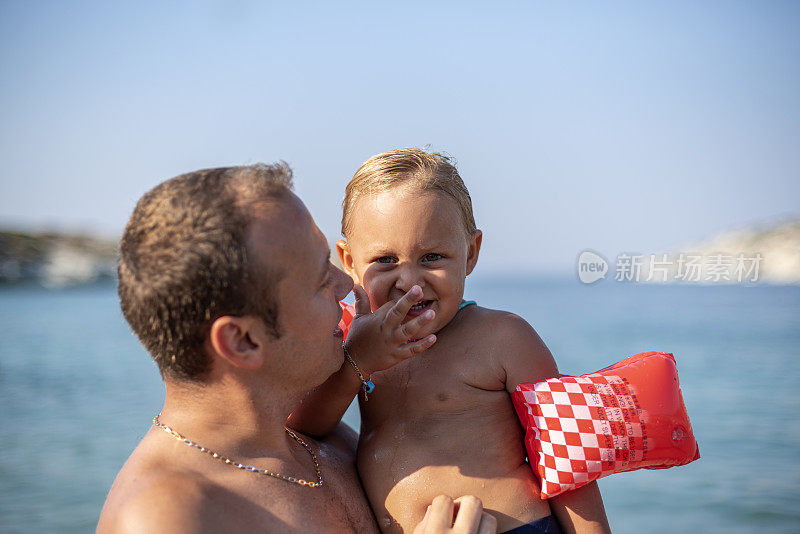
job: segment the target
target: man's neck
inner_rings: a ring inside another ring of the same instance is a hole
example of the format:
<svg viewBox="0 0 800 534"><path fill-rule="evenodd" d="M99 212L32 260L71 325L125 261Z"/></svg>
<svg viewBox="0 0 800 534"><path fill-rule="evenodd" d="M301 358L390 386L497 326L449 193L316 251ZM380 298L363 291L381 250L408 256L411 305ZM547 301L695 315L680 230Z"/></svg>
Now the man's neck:
<svg viewBox="0 0 800 534"><path fill-rule="evenodd" d="M291 454L292 446L284 430L287 417L300 400L299 395L290 395L284 392L274 391L267 385L257 391L230 380L213 380L202 385L188 384L166 379L166 396L160 419L162 423L169 426L187 438L222 454L240 459L256 458L264 456L285 457Z"/></svg>

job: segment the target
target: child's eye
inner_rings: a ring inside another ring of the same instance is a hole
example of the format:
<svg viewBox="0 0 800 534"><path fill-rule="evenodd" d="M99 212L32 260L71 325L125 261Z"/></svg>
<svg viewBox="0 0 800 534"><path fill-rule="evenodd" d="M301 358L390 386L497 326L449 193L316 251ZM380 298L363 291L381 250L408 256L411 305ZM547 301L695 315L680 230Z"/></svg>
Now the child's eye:
<svg viewBox="0 0 800 534"><path fill-rule="evenodd" d="M394 263L394 258L389 256L384 256L382 257L377 258L373 261L380 263Z"/></svg>
<svg viewBox="0 0 800 534"><path fill-rule="evenodd" d="M423 261L428 262L433 262L443 258L442 254L435 253L428 253L430 254L426 254L423 258Z"/></svg>

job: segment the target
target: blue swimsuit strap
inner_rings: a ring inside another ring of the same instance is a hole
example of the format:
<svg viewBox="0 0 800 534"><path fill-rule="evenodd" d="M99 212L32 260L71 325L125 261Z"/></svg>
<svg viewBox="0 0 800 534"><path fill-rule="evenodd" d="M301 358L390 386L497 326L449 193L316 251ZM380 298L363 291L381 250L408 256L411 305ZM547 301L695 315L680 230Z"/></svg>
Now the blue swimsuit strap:
<svg viewBox="0 0 800 534"><path fill-rule="evenodd" d="M477 304L476 301L471 300L467 301L468 300L463 300L460 305L458 310L460 311L462 309L467 306L471 305L475 305Z"/></svg>

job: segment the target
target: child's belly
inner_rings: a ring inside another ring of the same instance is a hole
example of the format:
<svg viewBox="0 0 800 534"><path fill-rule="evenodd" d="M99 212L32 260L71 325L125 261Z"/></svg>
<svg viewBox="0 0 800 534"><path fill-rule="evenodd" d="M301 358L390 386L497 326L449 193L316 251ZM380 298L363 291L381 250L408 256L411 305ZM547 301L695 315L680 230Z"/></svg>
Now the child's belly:
<svg viewBox="0 0 800 534"><path fill-rule="evenodd" d="M452 413L409 421L388 421L375 428L362 428L358 462L360 474L380 527L385 532L410 532L422 519L428 506L436 495L445 494L455 498L465 495L474 495L480 498L485 508L497 518L499 532L536 520L550 514L549 505L538 497L539 485L525 459L522 434L512 408L499 411L476 409L456 414Z"/></svg>

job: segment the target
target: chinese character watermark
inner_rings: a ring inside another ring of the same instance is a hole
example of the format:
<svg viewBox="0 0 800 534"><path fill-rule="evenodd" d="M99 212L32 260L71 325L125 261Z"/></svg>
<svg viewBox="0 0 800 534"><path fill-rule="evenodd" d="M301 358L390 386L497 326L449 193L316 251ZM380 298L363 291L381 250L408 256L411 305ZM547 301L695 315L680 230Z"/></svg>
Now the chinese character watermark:
<svg viewBox="0 0 800 534"><path fill-rule="evenodd" d="M639 281L641 274L641 268L643 259L643 255L630 255L624 253L617 255L615 281Z"/></svg>
<svg viewBox="0 0 800 534"><path fill-rule="evenodd" d="M727 254L723 253L705 254L680 252L673 254L646 254L618 253L614 266L614 280L618 282L656 282L721 283L750 283L757 282L763 257L760 253L744 254ZM589 284L605 278L609 269L609 262L598 253L590 250L579 253L577 265L578 277L582 283Z"/></svg>

